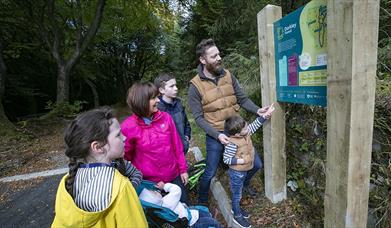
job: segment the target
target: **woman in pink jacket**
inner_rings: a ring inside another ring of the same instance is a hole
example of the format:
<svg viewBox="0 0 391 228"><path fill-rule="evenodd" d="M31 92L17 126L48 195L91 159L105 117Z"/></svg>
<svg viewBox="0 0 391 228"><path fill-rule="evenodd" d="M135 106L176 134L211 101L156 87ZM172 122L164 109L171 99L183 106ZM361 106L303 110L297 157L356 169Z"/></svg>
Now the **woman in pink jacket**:
<svg viewBox="0 0 391 228"><path fill-rule="evenodd" d="M131 161L134 166L143 173L143 178L157 183L161 181L165 183L170 182L176 184L182 188L182 194L181 201L188 204L188 201L185 186L188 181L187 164L184 155L182 141L176 129L174 122L169 114L158 110L157 105L159 101L158 96L158 91L152 83L146 82L140 82L135 84L128 90L127 102L133 114L129 117L121 124L122 134L126 137L125 144L125 159Z"/></svg>

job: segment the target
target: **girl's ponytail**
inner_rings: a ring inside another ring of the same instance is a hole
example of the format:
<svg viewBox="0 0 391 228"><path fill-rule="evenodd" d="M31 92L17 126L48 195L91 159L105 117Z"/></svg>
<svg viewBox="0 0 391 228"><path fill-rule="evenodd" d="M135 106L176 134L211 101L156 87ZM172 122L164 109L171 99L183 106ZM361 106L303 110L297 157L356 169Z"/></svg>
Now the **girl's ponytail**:
<svg viewBox="0 0 391 228"><path fill-rule="evenodd" d="M77 161L77 158L73 157L70 157L68 167L69 165L69 171L68 176L66 180L66 189L71 196L73 197L73 190L74 182L77 171L79 165Z"/></svg>

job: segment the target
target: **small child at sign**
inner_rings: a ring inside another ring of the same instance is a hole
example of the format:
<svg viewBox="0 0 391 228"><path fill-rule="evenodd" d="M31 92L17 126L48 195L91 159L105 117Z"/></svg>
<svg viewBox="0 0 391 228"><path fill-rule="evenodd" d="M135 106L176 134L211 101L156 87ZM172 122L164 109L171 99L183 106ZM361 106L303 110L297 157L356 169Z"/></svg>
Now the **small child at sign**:
<svg viewBox="0 0 391 228"><path fill-rule="evenodd" d="M239 116L231 116L225 121L224 130L228 137L230 142L226 145L223 155L223 160L225 164L229 165L228 173L230 178L230 184L232 195L232 212L234 215L233 222L242 227L248 228L252 225L246 220L250 217L248 213L240 207L240 202L244 184L249 175L248 171L252 169L254 165L254 157L255 149L252 144L251 135L254 134L271 115L274 110L274 105L273 103L265 113L250 124L247 124L243 118Z"/></svg>

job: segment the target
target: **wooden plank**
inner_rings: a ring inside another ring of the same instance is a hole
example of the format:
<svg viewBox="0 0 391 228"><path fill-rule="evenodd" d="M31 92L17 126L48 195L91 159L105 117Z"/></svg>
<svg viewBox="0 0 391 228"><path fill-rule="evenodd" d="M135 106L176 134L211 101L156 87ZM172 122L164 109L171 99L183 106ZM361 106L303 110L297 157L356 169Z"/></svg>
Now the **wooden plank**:
<svg viewBox="0 0 391 228"><path fill-rule="evenodd" d="M327 148L326 187L325 200L325 227L366 227L367 219L370 170L373 126L376 70L379 5L379 0L328 0L328 23L328 100L327 121L328 125Z"/></svg>
<svg viewBox="0 0 391 228"><path fill-rule="evenodd" d="M265 189L266 197L274 203L279 202L286 198L286 177L285 130L285 112L282 106L277 103L276 94L276 85L275 68L274 51L273 22L281 18L282 12L281 7L270 5L268 5L260 11L257 16L258 26L258 38L259 48L260 70L262 97L262 106L269 105L274 102L276 109L270 121L266 122L263 127L263 137L265 181Z"/></svg>

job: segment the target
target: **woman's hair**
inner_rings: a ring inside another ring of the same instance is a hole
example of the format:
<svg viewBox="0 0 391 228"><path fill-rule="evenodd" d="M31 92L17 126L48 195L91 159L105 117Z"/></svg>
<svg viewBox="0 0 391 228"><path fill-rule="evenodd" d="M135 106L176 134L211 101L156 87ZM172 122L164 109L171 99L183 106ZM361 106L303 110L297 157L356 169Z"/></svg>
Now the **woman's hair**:
<svg viewBox="0 0 391 228"><path fill-rule="evenodd" d="M154 98L158 96L159 93L157 88L150 82L138 82L134 84L133 84L128 91L127 102L128 105L133 113L140 117L149 117L150 113L150 105L149 101Z"/></svg>
<svg viewBox="0 0 391 228"><path fill-rule="evenodd" d="M233 116L232 116L227 119L226 120L224 126L224 132L230 136L234 135L241 132L241 131L246 125L246 124L245 120L241 117L237 115Z"/></svg>
<svg viewBox="0 0 391 228"><path fill-rule="evenodd" d="M111 109L107 107L88 111L77 116L68 126L65 132L65 136L64 138L66 147L65 154L69 159L69 174L66 181L66 188L69 194L73 196L73 186L78 167L82 163L84 163L86 158L90 151L91 142L98 141L103 146L107 144L107 138L110 132L110 126L114 117ZM122 157L120 162L119 169L121 173L124 171L124 163Z"/></svg>

